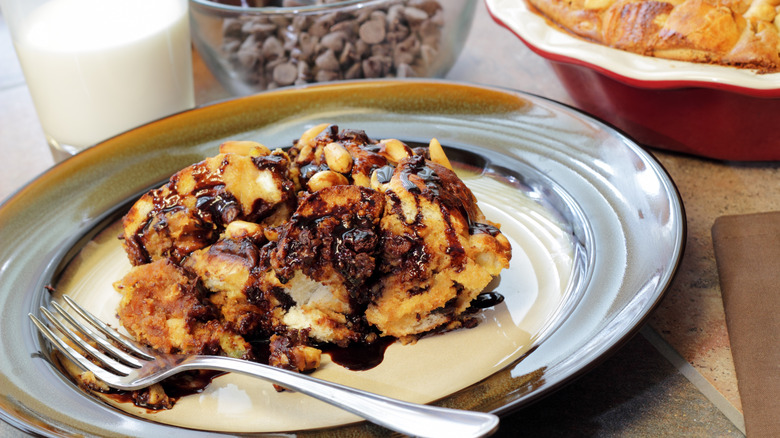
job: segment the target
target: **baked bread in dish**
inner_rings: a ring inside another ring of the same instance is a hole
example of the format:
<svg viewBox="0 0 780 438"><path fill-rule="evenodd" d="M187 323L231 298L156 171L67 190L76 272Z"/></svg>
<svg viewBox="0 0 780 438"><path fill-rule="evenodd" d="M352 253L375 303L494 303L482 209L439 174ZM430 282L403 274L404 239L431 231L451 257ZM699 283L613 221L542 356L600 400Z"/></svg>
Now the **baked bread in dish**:
<svg viewBox="0 0 780 438"><path fill-rule="evenodd" d="M676 60L729 66L752 69L762 73L780 72L780 20L778 14L780 3L776 0L675 0L669 1L633 0L527 0L532 9L544 16L555 25L577 36L608 46L643 55Z"/></svg>

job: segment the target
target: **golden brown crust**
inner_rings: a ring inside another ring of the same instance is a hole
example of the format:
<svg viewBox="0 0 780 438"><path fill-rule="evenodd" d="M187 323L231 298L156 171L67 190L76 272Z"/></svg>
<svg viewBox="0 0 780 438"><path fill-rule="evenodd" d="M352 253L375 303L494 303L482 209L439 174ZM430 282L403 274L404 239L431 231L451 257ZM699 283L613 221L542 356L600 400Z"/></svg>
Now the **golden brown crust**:
<svg viewBox="0 0 780 438"><path fill-rule="evenodd" d="M135 267L120 281L115 284L115 288L123 294L118 310L118 316L124 327L141 342L157 350L167 353L200 354L225 354L236 357L251 357L249 345L239 336L223 326L216 316L215 309L206 302L205 292L197 278L167 259L161 259L155 262Z"/></svg>
<svg viewBox="0 0 780 438"><path fill-rule="evenodd" d="M253 221L273 226L287 219L295 203L294 184L288 173L289 158L280 151L264 156L249 156L232 153L220 154L188 167L173 175L168 184L144 194L132 207L123 219L123 244L133 266L168 257L178 263L191 252L205 247L215 242L228 224L236 220Z"/></svg>
<svg viewBox="0 0 780 438"><path fill-rule="evenodd" d="M647 46L647 41L652 40L662 28L662 18L669 15L673 8L672 4L656 1L637 2L629 0L623 0L617 2L603 12L603 37L605 41L609 41L615 47L642 54L652 54L652 48Z"/></svg>
<svg viewBox="0 0 780 438"><path fill-rule="evenodd" d="M401 338L417 335L457 321L472 301L487 285L501 269L508 267L511 253L508 241L495 228L495 236L480 231L488 227L472 193L454 173L445 167L428 161L423 156L414 156L399 163L390 181L378 187L388 197L382 222L382 273L375 298L366 310L367 321L379 329L382 334ZM496 256L486 267L481 262L488 261L481 254L487 250Z"/></svg>
<svg viewBox="0 0 780 438"><path fill-rule="evenodd" d="M780 72L779 0L747 0L743 1L711 0L527 0L533 9L549 19L556 25L576 35L598 43L643 55L686 61L716 64L755 69L761 72Z"/></svg>

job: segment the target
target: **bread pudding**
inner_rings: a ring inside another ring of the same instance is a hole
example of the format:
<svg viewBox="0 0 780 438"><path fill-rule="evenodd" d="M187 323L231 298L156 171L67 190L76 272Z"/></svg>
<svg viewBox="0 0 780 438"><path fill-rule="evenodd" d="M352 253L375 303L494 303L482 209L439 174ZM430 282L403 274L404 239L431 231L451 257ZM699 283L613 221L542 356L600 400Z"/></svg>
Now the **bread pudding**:
<svg viewBox="0 0 780 438"><path fill-rule="evenodd" d="M317 369L324 346L351 347L398 339L403 343L414 342L423 335L477 325L478 315L471 303L510 262L511 246L497 225L486 219L473 195L453 170L440 144L434 138L428 147L411 147L398 139L374 140L361 131L324 124L309 129L287 150L270 150L258 142L240 141L223 142L217 155L178 171L167 184L143 195L123 218L122 244L134 268L113 286L122 294L118 314L121 325L139 341L165 353L228 355L301 372Z"/></svg>
<svg viewBox="0 0 780 438"><path fill-rule="evenodd" d="M763 73L780 72L780 2L775 0L526 0L532 7L559 27L578 36L594 42L643 55L676 60L723 65L753 69Z"/></svg>

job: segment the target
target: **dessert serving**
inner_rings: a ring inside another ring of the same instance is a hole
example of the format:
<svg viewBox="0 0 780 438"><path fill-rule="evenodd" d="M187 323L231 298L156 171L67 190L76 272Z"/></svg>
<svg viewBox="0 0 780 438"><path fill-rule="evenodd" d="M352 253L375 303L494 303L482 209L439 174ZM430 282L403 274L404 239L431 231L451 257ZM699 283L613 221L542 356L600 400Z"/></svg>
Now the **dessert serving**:
<svg viewBox="0 0 780 438"><path fill-rule="evenodd" d="M780 71L780 20L777 13L780 6L776 0L676 0L666 1L644 0L526 0L533 8L561 28L573 34L591 41L635 53L662 58L702 63L707 63L753 69L759 72L768 73Z"/></svg>
<svg viewBox="0 0 780 438"><path fill-rule="evenodd" d="M434 138L428 147L411 147L396 139L375 141L362 132L325 124L306 130L288 151L270 149L251 141L231 141L221 144L219 154L178 171L166 184L143 195L123 218L121 239L133 269L113 286L123 295L117 311L120 323L139 341L165 353L227 355L303 372L317 369L324 346L363 346L390 340L413 343L421 336L478 324L475 301L496 275L509 266L511 246L496 224L486 219L472 193L453 170L442 148ZM156 386L133 398L150 408L167 408L173 402Z"/></svg>

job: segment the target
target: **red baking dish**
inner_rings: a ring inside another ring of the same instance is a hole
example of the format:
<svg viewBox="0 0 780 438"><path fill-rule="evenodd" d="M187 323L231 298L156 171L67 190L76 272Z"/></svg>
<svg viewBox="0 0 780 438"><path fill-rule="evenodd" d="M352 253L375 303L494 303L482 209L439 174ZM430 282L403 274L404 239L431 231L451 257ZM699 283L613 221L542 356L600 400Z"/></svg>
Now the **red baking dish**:
<svg viewBox="0 0 780 438"><path fill-rule="evenodd" d="M575 37L550 25L546 19L530 10L523 0L486 0L487 7L494 20L512 31L532 50L549 61L578 107L621 129L641 144L652 147L723 160L750 161L780 160L780 73L759 74L751 70L654 58L618 50Z"/></svg>

